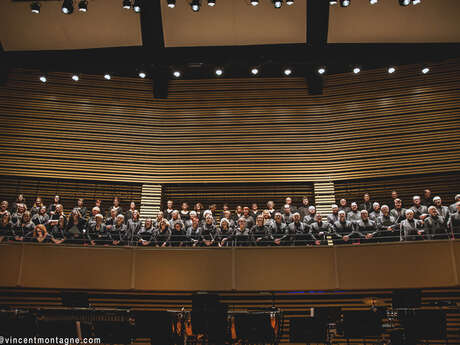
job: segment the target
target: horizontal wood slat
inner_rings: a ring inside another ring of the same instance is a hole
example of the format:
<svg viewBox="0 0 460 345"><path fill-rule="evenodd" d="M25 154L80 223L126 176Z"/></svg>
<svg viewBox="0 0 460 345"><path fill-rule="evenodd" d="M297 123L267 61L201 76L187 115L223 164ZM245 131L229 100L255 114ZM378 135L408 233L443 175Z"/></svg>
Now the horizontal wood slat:
<svg viewBox="0 0 460 345"><path fill-rule="evenodd" d="M67 73L50 73L46 85L38 81L39 71L17 69L10 73L8 82L0 88L0 144L3 148L0 160L0 175L4 175L126 182L149 184L221 182L235 183L256 182L312 182L348 180L418 174L459 171L460 129L458 122L460 115L460 59L430 64L431 72L425 76L420 73L420 65L398 66L397 72L390 75L383 69L364 71L358 75L346 74L325 76L324 95L310 97L304 78L270 78L179 80L170 81L169 100L152 99L151 81L135 78L114 77L109 81L95 75L83 75L76 84Z"/></svg>

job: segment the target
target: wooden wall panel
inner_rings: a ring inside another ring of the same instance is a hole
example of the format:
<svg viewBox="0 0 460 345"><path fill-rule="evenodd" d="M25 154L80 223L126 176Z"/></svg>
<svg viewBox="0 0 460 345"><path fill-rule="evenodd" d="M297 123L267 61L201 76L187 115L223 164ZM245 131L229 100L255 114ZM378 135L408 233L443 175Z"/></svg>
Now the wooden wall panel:
<svg viewBox="0 0 460 345"><path fill-rule="evenodd" d="M83 75L77 84L65 73L51 73L46 84L39 82L37 71L17 70L11 72L7 84L0 88L0 120L2 124L0 135L0 175L9 175L119 181L142 183L261 182L328 181L441 172L459 171L460 130L458 123L460 112L460 60L430 64L431 72L423 76L418 65L399 66L396 74L389 75L384 69L365 71L358 75L348 74L326 76L324 94L320 96L309 96L303 78L271 78L180 80L171 81L168 100L153 99L150 80L115 77L108 81L99 76Z"/></svg>
<svg viewBox="0 0 460 345"><path fill-rule="evenodd" d="M448 205L453 204L455 195L460 193L460 173L452 173L448 174L410 175L406 176L385 178L383 179L366 179L343 181L335 181L335 193L337 201L344 197L350 201L355 201L362 202L363 193L367 192L371 194L371 199L382 203L385 202L392 208L394 205L391 198L391 191L396 190L403 203L404 207L412 205L412 197L417 194L423 198L423 191L427 188L432 191L433 196L440 196L444 205Z"/></svg>
<svg viewBox="0 0 460 345"><path fill-rule="evenodd" d="M37 197L41 197L47 207L52 201L55 195L59 195L64 208L64 212L67 214L75 207L77 198L85 198L84 204L88 210L88 216L91 209L94 205L96 199L101 199L103 212L110 208L112 201L115 196L119 197L123 209L127 210L131 201L135 201L139 210L141 199L142 186L137 184L100 182L38 178L29 178L6 176L0 176L0 196L1 200L7 200L10 204L17 199L18 194L23 194L26 199L26 203L29 209L32 207L34 202Z"/></svg>

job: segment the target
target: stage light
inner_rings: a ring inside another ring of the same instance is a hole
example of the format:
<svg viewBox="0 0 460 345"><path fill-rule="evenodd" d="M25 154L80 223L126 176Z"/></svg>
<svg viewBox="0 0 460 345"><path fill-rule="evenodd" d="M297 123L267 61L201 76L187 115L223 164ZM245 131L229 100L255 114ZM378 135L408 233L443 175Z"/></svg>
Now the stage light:
<svg viewBox="0 0 460 345"><path fill-rule="evenodd" d="M39 80L44 83L48 82L47 81L47 79L45 75L41 75L43 76L40 76Z"/></svg>
<svg viewBox="0 0 460 345"><path fill-rule="evenodd" d="M138 74L139 77L143 79L146 77L146 73L142 71L141 70Z"/></svg>
<svg viewBox="0 0 460 345"><path fill-rule="evenodd" d="M208 6L213 7L216 5L216 0L208 0Z"/></svg>
<svg viewBox="0 0 460 345"><path fill-rule="evenodd" d="M410 5L411 1L412 0L399 0L399 4L402 6L406 6Z"/></svg>
<svg viewBox="0 0 460 345"><path fill-rule="evenodd" d="M391 74L395 72L397 70L393 67L389 67L388 69L388 73Z"/></svg>
<svg viewBox="0 0 460 345"><path fill-rule="evenodd" d="M175 8L176 4L176 0L167 0L167 4L169 8Z"/></svg>
<svg viewBox="0 0 460 345"><path fill-rule="evenodd" d="M425 74L426 74L431 70L427 67L426 67L422 69L422 73Z"/></svg>
<svg viewBox="0 0 460 345"><path fill-rule="evenodd" d="M338 0L329 0L329 5L337 5L338 4Z"/></svg>
<svg viewBox="0 0 460 345"><path fill-rule="evenodd" d="M325 67L321 67L317 70L318 74L323 75L326 71Z"/></svg>
<svg viewBox="0 0 460 345"><path fill-rule="evenodd" d="M361 70L360 69L359 67L355 67L353 70L354 75L355 74L359 74Z"/></svg>
<svg viewBox="0 0 460 345"><path fill-rule="evenodd" d="M173 72L173 76L176 78L180 78L181 76L181 72L177 70Z"/></svg>
<svg viewBox="0 0 460 345"><path fill-rule="evenodd" d="M286 3L289 7L290 6L294 4L294 0L287 0Z"/></svg>
<svg viewBox="0 0 460 345"><path fill-rule="evenodd" d="M259 74L259 72L260 72L258 68L255 67L251 69L251 74L255 76Z"/></svg>
<svg viewBox="0 0 460 345"><path fill-rule="evenodd" d="M61 10L64 14L72 14L74 9L73 5L73 1L71 0L64 0L62 5Z"/></svg>
<svg viewBox="0 0 460 345"><path fill-rule="evenodd" d="M254 6L260 5L259 4L259 0L251 0L251 5Z"/></svg>
<svg viewBox="0 0 460 345"><path fill-rule="evenodd" d="M129 10L131 7L131 1L129 0L123 0L123 3L122 4L123 8Z"/></svg>
<svg viewBox="0 0 460 345"><path fill-rule="evenodd" d="M283 72L285 76L290 76L292 73L292 69L290 68L285 68Z"/></svg>
<svg viewBox="0 0 460 345"><path fill-rule="evenodd" d="M107 74L104 75L104 77L106 80L110 80L111 79L111 75L107 73Z"/></svg>
<svg viewBox="0 0 460 345"><path fill-rule="evenodd" d="M369 2L372 6L373 5L378 3L378 0L369 0Z"/></svg>
<svg viewBox="0 0 460 345"><path fill-rule="evenodd" d="M192 0L190 4L192 11L197 12L199 11L201 7L200 0Z"/></svg>
<svg viewBox="0 0 460 345"><path fill-rule="evenodd" d="M422 3L421 2L421 0L412 0L412 4L415 5Z"/></svg>
<svg viewBox="0 0 460 345"><path fill-rule="evenodd" d="M75 73L72 77L72 80L75 81L79 81L79 76L76 74Z"/></svg>
<svg viewBox="0 0 460 345"><path fill-rule="evenodd" d="M340 0L340 3L341 7L347 7L351 4L351 0Z"/></svg>
<svg viewBox="0 0 460 345"><path fill-rule="evenodd" d="M35 14L39 14L40 12L40 3L36 1L32 3L31 2L30 9L31 7L31 12Z"/></svg>
<svg viewBox="0 0 460 345"><path fill-rule="evenodd" d="M80 0L79 5L79 11L82 12L86 13L88 9L88 7L87 0Z"/></svg>
<svg viewBox="0 0 460 345"><path fill-rule="evenodd" d="M282 7L283 1L281 0L272 0L272 2L275 8L278 9Z"/></svg>
<svg viewBox="0 0 460 345"><path fill-rule="evenodd" d="M218 76L222 76L223 74L223 69L219 68L218 67L215 71L215 75Z"/></svg>

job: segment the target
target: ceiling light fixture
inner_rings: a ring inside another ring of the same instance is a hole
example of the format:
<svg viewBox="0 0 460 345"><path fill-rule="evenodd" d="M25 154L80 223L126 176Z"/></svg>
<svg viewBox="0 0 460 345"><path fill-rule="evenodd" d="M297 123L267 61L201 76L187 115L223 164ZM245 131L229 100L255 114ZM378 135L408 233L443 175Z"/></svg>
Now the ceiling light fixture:
<svg viewBox="0 0 460 345"><path fill-rule="evenodd" d="M369 0L369 3L372 5L374 5L378 3L378 0Z"/></svg>
<svg viewBox="0 0 460 345"><path fill-rule="evenodd" d="M401 6L406 6L410 5L411 1L412 0L399 0L400 7Z"/></svg>
<svg viewBox="0 0 460 345"><path fill-rule="evenodd" d="M46 83L47 81L47 79L45 75L41 75L39 79L42 83Z"/></svg>
<svg viewBox="0 0 460 345"><path fill-rule="evenodd" d="M286 0L286 4L289 6L293 5L294 4L294 0Z"/></svg>
<svg viewBox="0 0 460 345"><path fill-rule="evenodd" d="M201 6L200 0L192 0L190 4L191 8L193 12L198 12L200 10Z"/></svg>
<svg viewBox="0 0 460 345"><path fill-rule="evenodd" d="M129 10L131 7L131 1L129 0L123 0L123 1L122 5L124 9Z"/></svg>
<svg viewBox="0 0 460 345"><path fill-rule="evenodd" d="M31 12L35 14L39 14L40 12L40 3L36 1L35 0L32 4L31 2L30 9L31 7Z"/></svg>
<svg viewBox="0 0 460 345"><path fill-rule="evenodd" d="M141 10L141 5L140 0L134 0L133 6L133 10L137 13L139 13Z"/></svg>
<svg viewBox="0 0 460 345"><path fill-rule="evenodd" d="M329 5L337 5L338 4L338 0L329 0Z"/></svg>
<svg viewBox="0 0 460 345"><path fill-rule="evenodd" d="M82 12L86 13L88 10L88 5L87 0L80 0L79 5L79 11Z"/></svg>
<svg viewBox="0 0 460 345"><path fill-rule="evenodd" d="M318 74L322 75L326 72L326 68L324 67L320 67L320 69L319 67L317 71L318 73Z"/></svg>
<svg viewBox="0 0 460 345"><path fill-rule="evenodd" d="M213 7L216 5L216 0L208 0L208 6Z"/></svg>
<svg viewBox="0 0 460 345"><path fill-rule="evenodd" d="M73 4L73 0L64 0L61 9L62 13L67 14L72 14L74 9Z"/></svg>
<svg viewBox="0 0 460 345"><path fill-rule="evenodd" d="M146 73L142 71L141 70L138 74L139 77L143 79L146 78Z"/></svg>
<svg viewBox="0 0 460 345"><path fill-rule="evenodd" d="M72 80L75 81L79 81L79 76L77 74L73 74L75 75L72 75Z"/></svg>
<svg viewBox="0 0 460 345"><path fill-rule="evenodd" d="M111 80L111 75L107 73L104 75L105 80L106 79L107 80Z"/></svg>
<svg viewBox="0 0 460 345"><path fill-rule="evenodd" d="M259 74L259 72L260 72L258 68L255 67L251 69L251 74L255 76Z"/></svg>
<svg viewBox="0 0 460 345"><path fill-rule="evenodd" d="M223 74L223 69L221 68L217 68L215 71L215 75L218 76L222 76Z"/></svg>
<svg viewBox="0 0 460 345"><path fill-rule="evenodd" d="M259 0L251 0L251 2L250 2L252 6L256 6L259 5Z"/></svg>
<svg viewBox="0 0 460 345"><path fill-rule="evenodd" d="M361 70L359 67L355 67L353 70L354 75L355 74L359 74Z"/></svg>
<svg viewBox="0 0 460 345"><path fill-rule="evenodd" d="M167 6L170 8L175 8L176 4L176 0L167 0Z"/></svg>
<svg viewBox="0 0 460 345"><path fill-rule="evenodd" d="M389 74L393 74L396 70L394 67L390 67L389 66L388 71Z"/></svg>
<svg viewBox="0 0 460 345"><path fill-rule="evenodd" d="M427 67L426 67L422 69L422 73L425 74L426 74L431 70Z"/></svg>
<svg viewBox="0 0 460 345"><path fill-rule="evenodd" d="M351 0L340 0L340 3L341 7L346 7L350 6L351 2Z"/></svg>
<svg viewBox="0 0 460 345"><path fill-rule="evenodd" d="M181 76L181 72L177 70L176 69L173 73L173 76L176 78L180 78Z"/></svg>
<svg viewBox="0 0 460 345"><path fill-rule="evenodd" d="M421 0L412 0L412 4L415 5L422 3L421 2Z"/></svg>
<svg viewBox="0 0 460 345"><path fill-rule="evenodd" d="M283 1L281 0L272 0L272 2L275 8L278 9L282 7Z"/></svg>
<svg viewBox="0 0 460 345"><path fill-rule="evenodd" d="M285 68L283 72L285 76L290 76L292 73L293 72L291 68Z"/></svg>

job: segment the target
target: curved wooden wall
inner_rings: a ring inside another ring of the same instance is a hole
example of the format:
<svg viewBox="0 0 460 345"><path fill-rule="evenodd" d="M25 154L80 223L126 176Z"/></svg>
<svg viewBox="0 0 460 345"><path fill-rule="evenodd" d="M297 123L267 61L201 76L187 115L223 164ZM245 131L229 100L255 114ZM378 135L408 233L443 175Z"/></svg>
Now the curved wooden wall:
<svg viewBox="0 0 460 345"><path fill-rule="evenodd" d="M12 72L6 85L0 88L0 144L2 148L0 159L0 175L10 175L138 182L142 183L223 182L330 181L426 173L459 171L460 127L460 60L430 65L432 71L425 76L420 73L421 65L402 66L391 76L383 69L364 71L359 75L347 74L326 76L323 96L308 96L304 78L272 78L177 80L171 82L169 100L153 100L151 82L147 80L114 77L108 82L100 76L82 75L78 84L72 81L68 73L53 73L48 76L48 84L39 83L37 71L16 70Z"/></svg>

